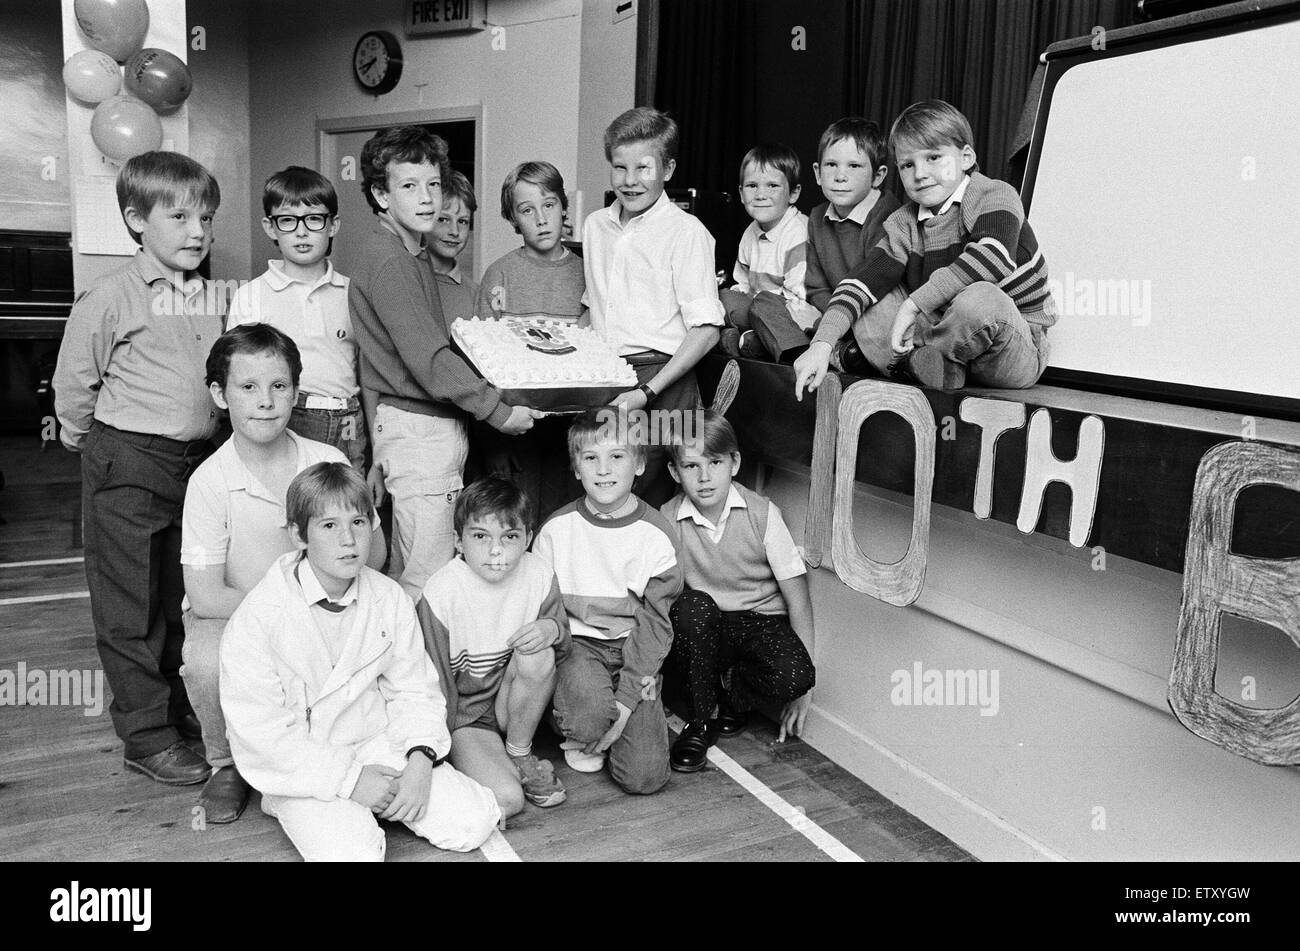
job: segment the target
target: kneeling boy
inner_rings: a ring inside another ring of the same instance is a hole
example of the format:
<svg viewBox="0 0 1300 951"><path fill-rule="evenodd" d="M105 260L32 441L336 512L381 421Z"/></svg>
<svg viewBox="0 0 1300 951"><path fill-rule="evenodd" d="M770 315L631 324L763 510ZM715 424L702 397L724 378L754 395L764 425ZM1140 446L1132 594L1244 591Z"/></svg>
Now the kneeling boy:
<svg viewBox="0 0 1300 951"><path fill-rule="evenodd" d="M235 762L248 781L263 793L263 810L276 817L305 860L382 861L387 843L375 817L399 822L440 848L469 852L489 838L501 814L492 793L445 762L451 743L438 678L425 652L411 600L396 582L367 567L374 511L367 483L348 464L318 463L298 475L288 488L286 511L299 550L282 556L234 612L221 643L221 701Z"/></svg>
<svg viewBox="0 0 1300 951"><path fill-rule="evenodd" d="M521 812L525 800L543 807L558 805L567 796L550 763L532 755L532 739L554 691L556 658L569 650L569 626L554 572L540 557L526 550L531 540L532 507L528 496L508 480L492 477L473 483L459 495L453 512L458 556L430 577L417 608L427 650L434 661L446 696L452 740L450 759L455 767L492 790L506 818Z"/></svg>
<svg viewBox="0 0 1300 951"><path fill-rule="evenodd" d="M580 415L570 429L568 440L573 468L585 491L584 497L559 509L540 530L534 548L555 570L572 631L572 649L559 665L554 704L556 724L565 736L565 761L576 770L594 773L603 767L608 749L611 778L628 793L649 794L661 789L669 779L667 727L660 694L660 669L672 643L669 608L681 592L682 577L670 528L660 514L631 492L634 480L645 471L645 445L629 444L618 423L626 417L609 408Z"/></svg>

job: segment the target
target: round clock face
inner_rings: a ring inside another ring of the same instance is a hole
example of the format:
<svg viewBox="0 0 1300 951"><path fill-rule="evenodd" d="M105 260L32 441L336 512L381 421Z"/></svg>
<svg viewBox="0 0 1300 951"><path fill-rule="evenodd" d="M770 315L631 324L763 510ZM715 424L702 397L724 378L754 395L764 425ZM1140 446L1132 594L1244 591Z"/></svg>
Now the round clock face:
<svg viewBox="0 0 1300 951"><path fill-rule="evenodd" d="M371 92L380 93L386 92L395 86L400 75L402 63L396 41L382 34L372 32L362 36L354 50L353 61L354 74L361 85Z"/></svg>

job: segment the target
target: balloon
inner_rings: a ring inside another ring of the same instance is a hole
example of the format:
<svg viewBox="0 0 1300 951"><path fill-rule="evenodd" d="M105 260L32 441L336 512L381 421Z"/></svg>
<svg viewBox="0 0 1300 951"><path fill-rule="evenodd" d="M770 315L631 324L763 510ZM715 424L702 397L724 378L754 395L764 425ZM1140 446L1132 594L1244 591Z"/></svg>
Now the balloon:
<svg viewBox="0 0 1300 951"><path fill-rule="evenodd" d="M91 123L91 137L97 147L109 158L121 162L145 152L158 149L162 141L162 128L161 121L150 106L139 99L126 95L118 95L96 106Z"/></svg>
<svg viewBox="0 0 1300 951"><path fill-rule="evenodd" d="M77 22L93 48L105 52L118 62L122 62L142 48L148 30L149 16L146 0L74 0L74 11Z"/></svg>
<svg viewBox="0 0 1300 951"><path fill-rule="evenodd" d="M185 63L171 53L157 48L144 48L127 61L125 68L125 85L126 91L144 101L160 112L175 110L187 99L192 89L192 77Z"/></svg>
<svg viewBox="0 0 1300 951"><path fill-rule="evenodd" d="M76 53L67 60L63 68L63 79L68 92L75 98L87 103L96 104L118 94L122 85L121 67L107 54L97 50L84 50Z"/></svg>

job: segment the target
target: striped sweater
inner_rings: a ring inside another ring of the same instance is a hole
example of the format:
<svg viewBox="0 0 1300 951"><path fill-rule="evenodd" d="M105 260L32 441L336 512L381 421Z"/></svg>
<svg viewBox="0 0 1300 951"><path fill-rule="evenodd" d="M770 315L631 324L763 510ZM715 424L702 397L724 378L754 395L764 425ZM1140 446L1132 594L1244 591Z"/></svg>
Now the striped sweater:
<svg viewBox="0 0 1300 951"><path fill-rule="evenodd" d="M870 306L901 285L919 309L935 322L958 293L976 282L992 282L1008 294L1029 323L1047 327L1056 322L1055 308L1050 305L1047 267L1016 191L1007 183L972 172L963 197L945 212L920 221L918 203L909 200L885 222L885 236L867 255L863 263L838 284L814 339L834 344Z"/></svg>
<svg viewBox="0 0 1300 951"><path fill-rule="evenodd" d="M638 499L636 508L626 516L602 521L591 514L583 498L564 506L551 516L538 532L533 550L554 567L573 636L621 642L623 662L614 698L633 711L643 697L643 686L654 683L673 641L669 611L682 590L683 578L672 530L663 515Z"/></svg>
<svg viewBox="0 0 1300 951"><path fill-rule="evenodd" d="M495 584L482 579L460 557L451 560L429 578L416 609L427 651L435 664L446 699L449 730L453 731L476 722L493 707L513 651L507 641L526 624L541 619L554 620L560 636L554 647L557 660L568 652L569 627L554 573L544 560L526 551L510 575Z"/></svg>

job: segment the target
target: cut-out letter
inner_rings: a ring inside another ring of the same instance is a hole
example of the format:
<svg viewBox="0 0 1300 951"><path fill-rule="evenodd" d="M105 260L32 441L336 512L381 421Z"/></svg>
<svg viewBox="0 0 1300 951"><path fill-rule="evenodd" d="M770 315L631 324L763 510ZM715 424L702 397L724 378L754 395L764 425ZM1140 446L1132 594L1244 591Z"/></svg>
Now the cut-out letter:
<svg viewBox="0 0 1300 951"><path fill-rule="evenodd" d="M959 415L962 421L978 425L981 429L981 441L973 507L974 514L981 519L990 518L996 442L1005 431L1022 427L1025 421L1025 411L1023 403L972 397L967 397L960 402Z"/></svg>
<svg viewBox="0 0 1300 951"><path fill-rule="evenodd" d="M1089 415L1080 423L1077 452L1073 460L1066 461L1056 458L1051 447L1051 419L1047 409L1038 409L1031 418L1028 435L1024 483L1017 523L1018 530L1027 534L1034 532L1040 514L1043 494L1048 484L1055 481L1069 486L1071 490L1071 507L1069 541L1076 548L1084 546L1091 531L1097 498L1104 443L1104 425L1098 417Z"/></svg>

